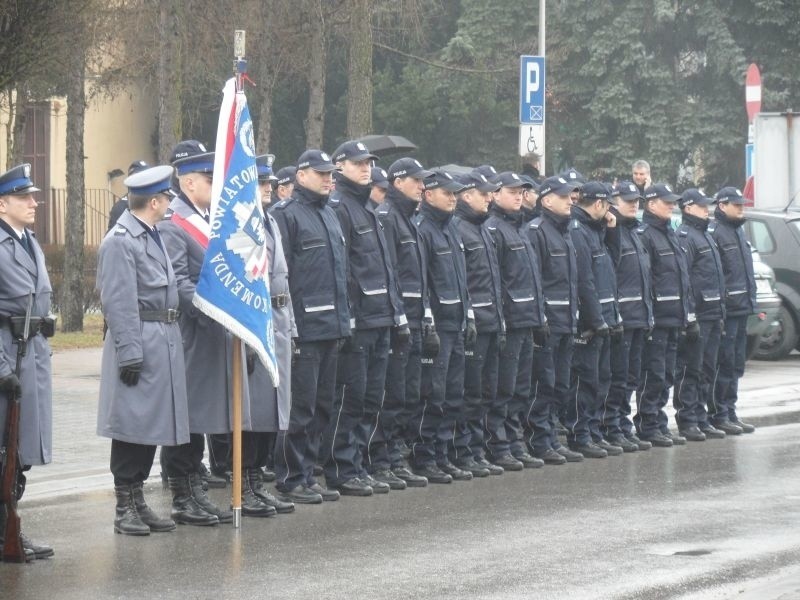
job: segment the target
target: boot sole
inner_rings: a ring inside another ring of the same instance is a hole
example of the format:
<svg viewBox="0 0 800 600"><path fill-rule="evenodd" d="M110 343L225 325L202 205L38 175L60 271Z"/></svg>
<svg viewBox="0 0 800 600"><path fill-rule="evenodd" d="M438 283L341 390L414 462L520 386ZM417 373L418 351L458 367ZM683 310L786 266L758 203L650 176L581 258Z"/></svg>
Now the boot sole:
<svg viewBox="0 0 800 600"><path fill-rule="evenodd" d="M124 531L116 526L114 528L115 533L123 535L140 536L150 536L150 530L146 531L135 531L137 532L129 531Z"/></svg>
<svg viewBox="0 0 800 600"><path fill-rule="evenodd" d="M173 518L177 525L202 526L215 526L221 523L217 520L210 522L202 522L188 521L181 519L177 519Z"/></svg>
<svg viewBox="0 0 800 600"><path fill-rule="evenodd" d="M419 488L426 487L428 483L427 481L404 480L408 488L414 487Z"/></svg>

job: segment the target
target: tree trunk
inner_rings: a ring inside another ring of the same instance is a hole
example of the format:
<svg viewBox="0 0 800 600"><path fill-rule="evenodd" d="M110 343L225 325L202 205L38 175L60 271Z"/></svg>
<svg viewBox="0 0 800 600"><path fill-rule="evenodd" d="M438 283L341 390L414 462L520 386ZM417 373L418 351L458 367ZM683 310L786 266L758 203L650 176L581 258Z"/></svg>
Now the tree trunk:
<svg viewBox="0 0 800 600"><path fill-rule="evenodd" d="M261 96L257 136L257 148L259 153L269 152L271 134L272 94L276 78L274 58L276 46L275 31L277 24L273 16L274 1L270 0L264 0L261 5L260 19L263 27L263 43L253 54L257 59L259 66L259 76L257 82Z"/></svg>
<svg viewBox="0 0 800 600"><path fill-rule="evenodd" d="M321 0L313 0L312 5L318 19L311 19L311 34L309 55L311 61L308 69L309 99L308 113L306 121L306 147L320 149L323 143L324 121L324 105L326 81L327 63L326 37L325 33L324 12Z"/></svg>
<svg viewBox="0 0 800 600"><path fill-rule="evenodd" d="M158 80L159 88L158 109L159 158L162 163L167 163L173 148L182 138L182 115L181 50L182 34L180 25L182 21L181 0L161 0L159 7L159 59Z"/></svg>
<svg viewBox="0 0 800 600"><path fill-rule="evenodd" d="M62 332L82 331L84 311L83 299L84 283L83 273L84 265L85 210L84 187L84 140L85 92L85 50L79 42L74 49L69 72L67 94L68 98L66 140L66 176L67 192L65 230L65 245L64 278L62 288L62 296L58 299L62 315Z"/></svg>
<svg viewBox="0 0 800 600"><path fill-rule="evenodd" d="M7 161L6 168L10 168L23 162L25 153L26 132L27 118L27 109L29 100L29 96L26 83L21 81L15 89L8 89L9 111L9 125L7 131Z"/></svg>
<svg viewBox="0 0 800 600"><path fill-rule="evenodd" d="M350 140L371 133L372 128L372 83L373 57L371 20L372 10L372 0L351 0L349 43L347 125L347 135Z"/></svg>

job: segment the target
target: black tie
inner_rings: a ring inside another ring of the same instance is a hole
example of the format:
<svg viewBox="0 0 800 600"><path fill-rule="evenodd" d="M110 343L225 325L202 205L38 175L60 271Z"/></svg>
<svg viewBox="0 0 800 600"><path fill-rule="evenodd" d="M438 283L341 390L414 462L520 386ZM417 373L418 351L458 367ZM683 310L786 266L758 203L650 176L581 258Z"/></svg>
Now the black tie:
<svg viewBox="0 0 800 600"><path fill-rule="evenodd" d="M20 238L20 242L23 247L32 259L34 256L30 243L28 239L27 232L23 231L22 237Z"/></svg>
<svg viewBox="0 0 800 600"><path fill-rule="evenodd" d="M149 230L149 232L160 248L164 251L164 247L158 230L157 227L153 226L151 230Z"/></svg>

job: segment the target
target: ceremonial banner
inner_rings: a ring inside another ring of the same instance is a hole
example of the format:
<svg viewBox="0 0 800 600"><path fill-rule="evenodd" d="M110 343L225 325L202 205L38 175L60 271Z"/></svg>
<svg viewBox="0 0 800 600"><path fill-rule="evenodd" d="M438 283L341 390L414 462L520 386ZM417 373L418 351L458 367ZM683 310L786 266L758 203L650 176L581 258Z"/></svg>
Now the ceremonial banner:
<svg viewBox="0 0 800 600"><path fill-rule="evenodd" d="M272 310L269 290L268 261L263 211L257 189L258 182L253 127L244 93L236 90L236 81L232 78L225 85L218 126L215 156L210 225L211 232L193 302L201 311L222 325L254 350L267 369L275 386L279 385L272 321Z"/></svg>

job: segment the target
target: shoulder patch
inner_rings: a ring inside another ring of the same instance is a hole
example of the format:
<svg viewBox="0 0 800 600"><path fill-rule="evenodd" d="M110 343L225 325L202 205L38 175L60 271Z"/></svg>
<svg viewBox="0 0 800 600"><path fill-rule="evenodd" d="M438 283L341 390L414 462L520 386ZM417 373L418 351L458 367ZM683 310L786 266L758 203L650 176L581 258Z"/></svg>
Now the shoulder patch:
<svg viewBox="0 0 800 600"><path fill-rule="evenodd" d="M680 227L677 232L679 236L683 237L687 237L688 235L688 230L683 227Z"/></svg>
<svg viewBox="0 0 800 600"><path fill-rule="evenodd" d="M124 235L127 231L128 230L124 227L120 226L116 226L114 229L114 234L115 236L119 236Z"/></svg>
<svg viewBox="0 0 800 600"><path fill-rule="evenodd" d="M570 223L571 228L574 229L580 229L580 223L576 220L572 220Z"/></svg>
<svg viewBox="0 0 800 600"><path fill-rule="evenodd" d="M274 204L272 207L273 210L277 210L282 209L286 207L288 203L288 199L284 199Z"/></svg>
<svg viewBox="0 0 800 600"><path fill-rule="evenodd" d="M642 224L641 226L636 229L636 232L640 234L644 233L648 227L648 225L646 224Z"/></svg>
<svg viewBox="0 0 800 600"><path fill-rule="evenodd" d="M708 232L712 233L715 231L716 227L716 222L713 222L709 224L707 230Z"/></svg>
<svg viewBox="0 0 800 600"><path fill-rule="evenodd" d="M496 231L497 229L497 227L495 226L487 226L487 229L490 231Z"/></svg>
<svg viewBox="0 0 800 600"><path fill-rule="evenodd" d="M389 209L385 204L387 203L384 203L378 207L375 212L379 215L386 215L389 213Z"/></svg>

